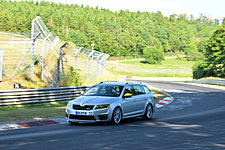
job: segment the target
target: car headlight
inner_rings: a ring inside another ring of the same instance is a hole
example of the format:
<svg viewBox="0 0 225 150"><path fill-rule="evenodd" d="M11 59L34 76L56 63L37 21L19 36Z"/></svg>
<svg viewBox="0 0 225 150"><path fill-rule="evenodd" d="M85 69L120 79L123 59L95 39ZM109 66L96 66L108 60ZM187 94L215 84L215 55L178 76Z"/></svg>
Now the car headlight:
<svg viewBox="0 0 225 150"><path fill-rule="evenodd" d="M97 105L95 109L107 109L111 106L108 104L106 105Z"/></svg>
<svg viewBox="0 0 225 150"><path fill-rule="evenodd" d="M73 107L72 102L71 100L69 103L68 101L67 108L68 108L72 109L72 105Z"/></svg>

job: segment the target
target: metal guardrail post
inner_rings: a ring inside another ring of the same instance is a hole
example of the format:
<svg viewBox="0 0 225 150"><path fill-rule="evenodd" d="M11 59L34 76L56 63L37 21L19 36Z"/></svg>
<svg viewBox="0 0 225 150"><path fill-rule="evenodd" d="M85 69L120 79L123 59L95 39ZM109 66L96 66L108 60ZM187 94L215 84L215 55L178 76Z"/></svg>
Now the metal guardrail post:
<svg viewBox="0 0 225 150"><path fill-rule="evenodd" d="M35 53L35 41L33 40L31 48L31 52L30 50L31 54L31 60L32 58L31 66L31 70L30 75L31 73L31 77L33 80L34 70L34 63L35 59L34 61Z"/></svg>
<svg viewBox="0 0 225 150"><path fill-rule="evenodd" d="M67 46L69 44L67 42L63 44L60 48L59 56L60 62L61 67L63 75L64 77L64 71L63 60L62 59L66 53L63 52L63 48Z"/></svg>
<svg viewBox="0 0 225 150"><path fill-rule="evenodd" d="M99 67L100 59L103 55L104 57L104 53L100 54L97 58L97 71L96 69L98 75L99 72Z"/></svg>
<svg viewBox="0 0 225 150"><path fill-rule="evenodd" d="M75 53L75 64L74 68L76 71L77 67L77 56L79 52L84 48L82 47L80 47Z"/></svg>
<svg viewBox="0 0 225 150"><path fill-rule="evenodd" d="M56 87L60 87L60 58L58 58L57 61L56 75Z"/></svg>
<svg viewBox="0 0 225 150"><path fill-rule="evenodd" d="M88 56L88 77L87 77L89 81L90 77L90 59L92 55L93 55L95 51L93 50Z"/></svg>
<svg viewBox="0 0 225 150"><path fill-rule="evenodd" d="M103 55L100 62L102 66L102 72L104 75L105 71L105 62L108 58L109 56L110 55L106 54L104 55Z"/></svg>
<svg viewBox="0 0 225 150"><path fill-rule="evenodd" d="M46 37L43 41L42 46L42 73L41 80L45 79L44 78L44 71L45 57L45 43L47 39Z"/></svg>
<svg viewBox="0 0 225 150"><path fill-rule="evenodd" d="M67 41L66 43L63 43L65 44L60 47L59 55L59 59L58 57L57 61L56 76L56 87L60 87L60 79L61 81L60 76L61 76L60 69L61 64L62 66L63 76L64 74L63 63L62 59L65 54L65 53L62 52L62 50L65 46L66 48L66 45L68 45Z"/></svg>
<svg viewBox="0 0 225 150"><path fill-rule="evenodd" d="M35 50L35 43L36 39L40 36L41 32L39 32L32 40L31 53L32 58L31 71L31 77L33 80L34 70L34 64Z"/></svg>

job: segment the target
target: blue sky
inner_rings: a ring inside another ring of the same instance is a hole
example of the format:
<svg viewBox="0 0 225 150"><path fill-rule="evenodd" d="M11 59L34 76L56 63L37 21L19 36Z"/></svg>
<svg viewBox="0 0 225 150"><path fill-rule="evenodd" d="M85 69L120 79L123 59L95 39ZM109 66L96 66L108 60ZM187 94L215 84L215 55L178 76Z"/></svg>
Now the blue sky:
<svg viewBox="0 0 225 150"><path fill-rule="evenodd" d="M105 8L114 11L124 10L137 11L142 11L152 12L161 11L164 15L168 16L171 14L181 14L185 13L188 15L192 14L195 17L199 17L201 13L202 14L212 19L216 18L219 19L223 19L224 16L225 18L225 0L44 0L58 3L58 2L70 4L75 4L94 7L98 6L100 8ZM41 0L36 0L39 1Z"/></svg>

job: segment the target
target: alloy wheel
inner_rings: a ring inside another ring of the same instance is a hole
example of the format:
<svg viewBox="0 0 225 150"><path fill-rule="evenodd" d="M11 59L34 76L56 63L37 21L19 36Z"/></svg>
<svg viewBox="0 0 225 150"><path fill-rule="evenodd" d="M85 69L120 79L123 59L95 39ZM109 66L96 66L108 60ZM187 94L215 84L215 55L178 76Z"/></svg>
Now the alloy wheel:
<svg viewBox="0 0 225 150"><path fill-rule="evenodd" d="M122 117L122 113L120 107L119 109L118 107L114 109L113 114L113 122L117 124L120 123Z"/></svg>

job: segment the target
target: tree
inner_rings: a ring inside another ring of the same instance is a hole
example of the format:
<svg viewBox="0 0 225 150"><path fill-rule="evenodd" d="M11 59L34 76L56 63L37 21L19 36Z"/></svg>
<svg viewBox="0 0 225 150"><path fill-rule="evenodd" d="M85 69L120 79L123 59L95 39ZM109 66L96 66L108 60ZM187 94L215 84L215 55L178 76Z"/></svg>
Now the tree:
<svg viewBox="0 0 225 150"><path fill-rule="evenodd" d="M144 55L145 61L151 64L155 64L160 63L163 59L164 61L164 56L162 50L155 48L157 47L151 46L149 46L145 48L144 51Z"/></svg>
<svg viewBox="0 0 225 150"><path fill-rule="evenodd" d="M186 44L185 50L185 54L189 56L189 60L193 61L202 60L203 60L204 56L203 57L203 53L199 52L196 45L192 43L187 45Z"/></svg>
<svg viewBox="0 0 225 150"><path fill-rule="evenodd" d="M67 40L70 41L71 41L78 45L82 47L84 47L88 46L87 41L87 37L82 33L80 31L70 30L70 32Z"/></svg>
<svg viewBox="0 0 225 150"><path fill-rule="evenodd" d="M200 78L210 76L225 78L225 25L222 25L218 27L218 28L210 38L207 45L206 50L205 56L206 60L200 64L196 65L194 68L193 77L198 78Z"/></svg>
<svg viewBox="0 0 225 150"><path fill-rule="evenodd" d="M225 25L225 16L222 21L222 25Z"/></svg>
<svg viewBox="0 0 225 150"><path fill-rule="evenodd" d="M225 25L221 25L214 33L210 39L207 46L206 51L206 57L208 61L212 66L214 68L213 73L214 71L215 76L221 77L225 77Z"/></svg>
<svg viewBox="0 0 225 150"><path fill-rule="evenodd" d="M143 50L148 46L152 46L165 51L163 52L183 53L187 44L191 43L191 39L196 39L200 41L203 39L208 39L217 27L216 22L212 23L207 17L203 15L199 18L196 19L192 16L190 21L186 14L178 15L174 14L169 17L164 16L161 12L154 13L142 12L136 12L124 11L114 12L104 9L95 8L84 6L51 3L44 1L39 2L29 1L12 1L0 0L0 30L3 31L23 33L24 32L31 32L31 22L36 16L40 16L51 32L55 36L59 36L63 40L71 40L78 46L88 46L85 48L90 48L90 43L95 43L96 50L109 53L110 55L119 56L127 55L136 56L143 56Z"/></svg>

